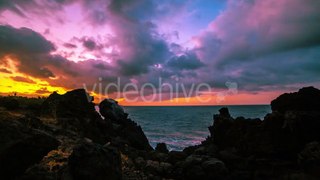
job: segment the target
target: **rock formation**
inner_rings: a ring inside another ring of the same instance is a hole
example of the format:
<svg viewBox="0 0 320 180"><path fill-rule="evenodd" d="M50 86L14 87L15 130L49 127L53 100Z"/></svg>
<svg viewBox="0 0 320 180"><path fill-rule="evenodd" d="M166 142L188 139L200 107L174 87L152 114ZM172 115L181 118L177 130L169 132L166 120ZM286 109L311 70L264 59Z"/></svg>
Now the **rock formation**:
<svg viewBox="0 0 320 180"><path fill-rule="evenodd" d="M281 95L271 103L272 113L267 114L263 119L249 119L242 117L232 117L227 108L220 109L218 114L213 116L213 125L209 127L210 136L199 145L188 147L181 151L168 151L166 144L160 142L153 151L140 126L130 119L123 109L115 100L107 99L100 103L100 114L96 111L91 97L82 89L71 91L63 95L54 93L45 100L41 107L41 116L37 117L29 114L23 115L0 110L0 177L7 179L21 179L25 180L42 179L48 180L57 179L65 180L98 179L176 179L180 180L209 179L320 179L320 135L319 131L320 127L320 91L312 87L302 88L302 89L295 93Z"/></svg>
<svg viewBox="0 0 320 180"><path fill-rule="evenodd" d="M121 160L120 155L118 151L115 147L107 146L102 146L98 144L90 143L87 142L79 145L74 148L73 153L69 157L68 163L71 175L72 175L73 179L80 180L86 180L90 179L99 180L104 180L108 179L117 180L121 179L122 175L121 174L122 169L121 168Z"/></svg>
<svg viewBox="0 0 320 180"><path fill-rule="evenodd" d="M26 169L32 165L37 163L50 151L57 148L59 144L58 140L46 133L42 131L29 128L25 126L17 120L9 119L11 120L3 120L3 118L0 122L0 177L4 179L14 179L19 176L23 174Z"/></svg>

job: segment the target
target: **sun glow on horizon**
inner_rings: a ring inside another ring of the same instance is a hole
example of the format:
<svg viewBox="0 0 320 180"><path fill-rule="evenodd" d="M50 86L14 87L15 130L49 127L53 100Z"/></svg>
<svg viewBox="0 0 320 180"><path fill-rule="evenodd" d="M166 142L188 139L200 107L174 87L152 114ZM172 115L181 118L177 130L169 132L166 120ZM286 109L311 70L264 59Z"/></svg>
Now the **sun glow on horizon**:
<svg viewBox="0 0 320 180"><path fill-rule="evenodd" d="M15 62L8 56L7 56L0 61L4 62L1 66L0 64L0 69L6 70L6 72L0 72L0 78L1 76L0 85L0 89L1 95L9 95L16 94L29 97L42 96L48 96L53 92L55 91L59 93L64 93L68 90L67 89L62 87L55 87L50 85L47 81L43 80L30 76L28 76L17 71Z"/></svg>

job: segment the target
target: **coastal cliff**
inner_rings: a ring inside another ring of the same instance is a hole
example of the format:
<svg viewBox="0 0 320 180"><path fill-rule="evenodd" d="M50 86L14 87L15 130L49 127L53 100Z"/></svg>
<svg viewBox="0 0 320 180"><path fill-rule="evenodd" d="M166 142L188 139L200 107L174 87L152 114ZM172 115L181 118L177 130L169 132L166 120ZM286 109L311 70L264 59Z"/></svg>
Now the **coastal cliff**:
<svg viewBox="0 0 320 180"><path fill-rule="evenodd" d="M271 102L272 112L268 114L262 119L248 119L244 117L232 117L227 108L220 109L219 114L213 115L213 125L209 127L210 136L199 145L188 147L181 151L168 151L165 143L159 143L155 149L151 147L146 136L139 125L130 119L119 104L110 98L99 103L100 113L95 110L92 98L82 89L74 90L62 95L53 93L38 106L23 109L16 107L17 101L8 99L0 102L1 107L0 116L0 179L21 179L25 180L38 179L80 180L84 179L101 180L124 179L243 179L320 179L320 90L310 87L305 87L294 93L283 94Z"/></svg>

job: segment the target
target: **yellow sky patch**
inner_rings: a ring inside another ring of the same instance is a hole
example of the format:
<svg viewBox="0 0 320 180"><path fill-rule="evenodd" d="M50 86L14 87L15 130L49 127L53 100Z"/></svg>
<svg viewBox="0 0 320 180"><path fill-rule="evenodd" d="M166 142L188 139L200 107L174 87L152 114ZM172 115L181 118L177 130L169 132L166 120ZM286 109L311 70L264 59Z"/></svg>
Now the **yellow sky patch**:
<svg viewBox="0 0 320 180"><path fill-rule="evenodd" d="M3 95L13 95L15 92L17 95L26 96L47 96L51 94L52 92L56 91L59 93L64 93L68 90L62 87L53 87L46 81L35 78L18 72L16 68L16 64L12 60L7 57L2 61L6 62L1 65L0 64L0 68L5 69L11 72L12 73L0 72L0 93ZM24 79L29 80L25 82L20 80L21 81L13 80L16 79ZM21 77L19 78L14 78L16 77Z"/></svg>

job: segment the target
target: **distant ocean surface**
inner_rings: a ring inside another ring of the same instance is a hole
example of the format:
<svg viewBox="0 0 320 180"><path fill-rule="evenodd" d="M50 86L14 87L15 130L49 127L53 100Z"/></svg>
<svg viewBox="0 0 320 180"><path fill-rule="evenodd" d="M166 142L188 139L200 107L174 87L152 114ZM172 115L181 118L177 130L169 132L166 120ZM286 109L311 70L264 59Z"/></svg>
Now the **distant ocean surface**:
<svg viewBox="0 0 320 180"><path fill-rule="evenodd" d="M231 116L235 117L242 116L248 118L262 118L268 113L272 111L269 105L244 105L242 106L173 106L149 107L124 107L125 111L129 113L129 117L140 125L148 138L151 145L155 147L158 142L165 142L170 150L181 150L188 146L198 144L206 138L209 134L208 126L212 125L213 121L213 114L218 114L218 110L223 107L228 107Z"/></svg>

